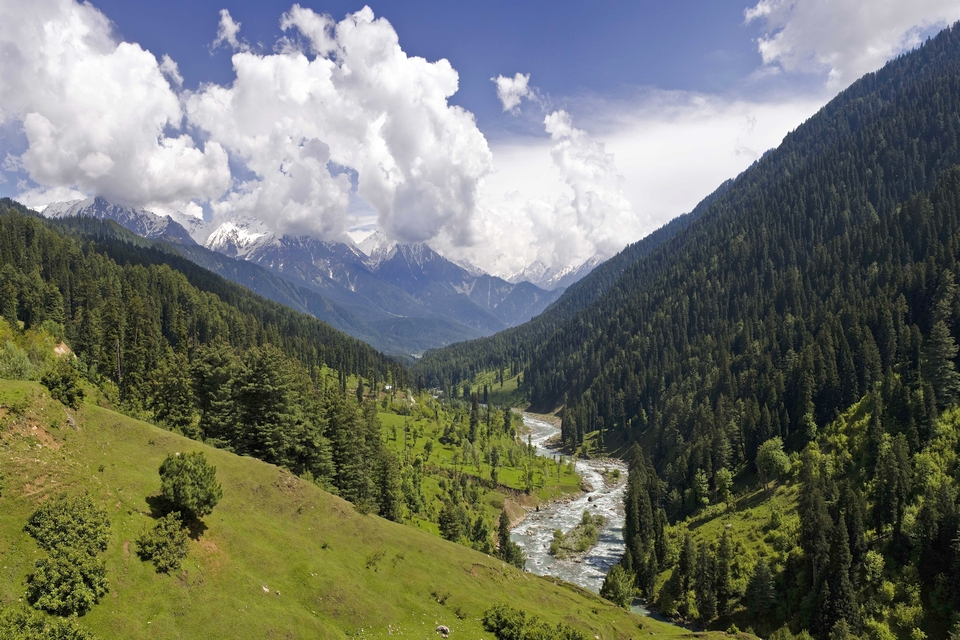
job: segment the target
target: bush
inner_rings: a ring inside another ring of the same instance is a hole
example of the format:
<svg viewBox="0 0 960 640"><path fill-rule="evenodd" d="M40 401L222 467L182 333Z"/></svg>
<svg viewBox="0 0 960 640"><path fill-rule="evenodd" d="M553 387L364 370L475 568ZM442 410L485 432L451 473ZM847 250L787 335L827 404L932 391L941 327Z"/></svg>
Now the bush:
<svg viewBox="0 0 960 640"><path fill-rule="evenodd" d="M44 502L30 518L24 529L45 549L51 551L59 548L70 547L85 551L92 555L105 550L107 545L110 525L106 511L94 504L87 494L70 498L64 493L55 498Z"/></svg>
<svg viewBox="0 0 960 640"><path fill-rule="evenodd" d="M0 349L0 379L19 380L29 380L34 374L34 366L30 361L27 353L12 342L5 342Z"/></svg>
<svg viewBox="0 0 960 640"><path fill-rule="evenodd" d="M41 383L47 387L54 399L73 409L77 409L84 396L83 390L79 385L79 375L69 356L57 358L53 365L44 372L41 377Z"/></svg>
<svg viewBox="0 0 960 640"><path fill-rule="evenodd" d="M182 560L186 557L187 549L187 533L182 523L180 513L174 512L160 518L152 528L145 527L136 541L138 554L142 560L152 560L157 572L168 573L179 570Z"/></svg>
<svg viewBox="0 0 960 640"><path fill-rule="evenodd" d="M83 615L108 591L105 564L102 560L82 549L67 547L55 548L48 556L36 561L34 572L27 577L27 601L36 608L60 615Z"/></svg>
<svg viewBox="0 0 960 640"><path fill-rule="evenodd" d="M161 478L161 490L164 497L174 510L194 518L201 518L210 513L222 497L222 488L216 480L216 468L207 463L205 455L201 452L181 454L170 454L161 465L159 471Z"/></svg>
<svg viewBox="0 0 960 640"><path fill-rule="evenodd" d="M586 635L568 625L560 623L554 628L534 615L528 615L525 611L504 605L496 605L484 613L483 620L484 627L491 632L500 640L586 640Z"/></svg>
<svg viewBox="0 0 960 640"><path fill-rule="evenodd" d="M18 606L0 610L0 638L7 640L95 640L95 636L73 624L63 620L51 618L36 611L23 606Z"/></svg>

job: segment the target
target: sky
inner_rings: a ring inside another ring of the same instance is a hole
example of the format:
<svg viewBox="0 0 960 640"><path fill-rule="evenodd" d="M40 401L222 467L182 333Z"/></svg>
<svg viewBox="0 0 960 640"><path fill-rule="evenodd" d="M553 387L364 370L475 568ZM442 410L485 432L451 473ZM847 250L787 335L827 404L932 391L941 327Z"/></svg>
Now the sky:
<svg viewBox="0 0 960 640"><path fill-rule="evenodd" d="M274 231L338 239L376 228L397 242L426 242L444 255L508 276L537 261L555 269L610 255L689 209L727 179L735 176L851 83L960 18L958 0L700 0L605 2L386 2L167 1L0 0L0 193L33 206L94 195L164 213L184 212L214 222L255 217Z"/></svg>

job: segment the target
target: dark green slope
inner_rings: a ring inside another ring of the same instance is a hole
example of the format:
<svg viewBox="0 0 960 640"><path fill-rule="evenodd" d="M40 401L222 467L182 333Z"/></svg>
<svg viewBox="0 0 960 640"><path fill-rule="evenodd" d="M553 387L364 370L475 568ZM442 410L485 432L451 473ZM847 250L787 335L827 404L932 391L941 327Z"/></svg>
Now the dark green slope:
<svg viewBox="0 0 960 640"><path fill-rule="evenodd" d="M716 357L734 347L736 336L758 330L738 323L758 323L772 309L784 315L784 300L774 297L779 282L793 278L800 289L806 267L831 239L893 212L918 191L931 190L939 174L960 160L960 29L954 28L854 84L784 140L783 144L746 173L687 230L629 268L615 286L589 308L562 326L533 353L526 373L534 405L559 404L567 394L575 405L590 403L588 426L595 426L593 405L608 426L623 427L643 409L649 414L663 412L671 384L689 380L690 358L726 368ZM821 419L842 407L822 408ZM776 306L771 309L755 303L760 298ZM797 422L798 416L780 417L780 422ZM785 356L790 347L777 345L776 351ZM623 400L610 396L610 391L626 393ZM771 406L774 415L782 414L782 406ZM600 375L618 376L601 380Z"/></svg>
<svg viewBox="0 0 960 640"><path fill-rule="evenodd" d="M627 268L688 227L719 197L735 182L731 178L689 212L679 216L641 240L625 248L615 256L598 266L589 274L569 287L560 298L542 313L523 325L503 331L493 336L456 344L427 352L414 368L428 386L441 386L471 379L480 371L509 365L526 359L542 341L566 321L593 303L616 282Z"/></svg>

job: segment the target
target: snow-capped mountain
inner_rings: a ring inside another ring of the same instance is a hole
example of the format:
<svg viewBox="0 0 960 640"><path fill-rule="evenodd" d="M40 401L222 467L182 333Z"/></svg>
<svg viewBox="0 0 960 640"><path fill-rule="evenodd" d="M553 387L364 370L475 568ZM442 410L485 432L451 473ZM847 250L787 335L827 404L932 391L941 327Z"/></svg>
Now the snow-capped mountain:
<svg viewBox="0 0 960 640"><path fill-rule="evenodd" d="M566 288L583 278L604 261L601 257L595 256L581 264L557 268L548 267L538 260L532 263L522 270L505 279L510 283L529 282L547 290L555 290L561 288Z"/></svg>
<svg viewBox="0 0 960 640"><path fill-rule="evenodd" d="M188 231L179 223L168 216L161 216L140 207L111 203L100 197L92 197L87 199L52 203L43 208L42 215L47 218L56 219L71 217L86 217L112 220L136 234L149 239L158 239L187 244L194 244L194 240Z"/></svg>
<svg viewBox="0 0 960 640"><path fill-rule="evenodd" d="M255 218L241 218L236 220L225 222L216 227L209 234L202 244L209 249L233 257L246 259L246 253L261 239L272 240L274 236L269 231L263 223Z"/></svg>
<svg viewBox="0 0 960 640"><path fill-rule="evenodd" d="M113 204L100 197L87 200L49 204L42 214L50 218L81 216L112 220L140 236L179 244L181 255L265 296L285 303L302 296L280 283L287 282L328 302L300 305L345 331L388 351L416 354L426 349L491 334L531 319L557 298L563 289L547 291L526 281L511 282L450 261L425 244L397 245L377 230L357 245L352 241L327 241L307 236L279 235L253 215L211 224L182 213L164 217L142 208ZM243 267L217 254L258 265L283 279Z"/></svg>

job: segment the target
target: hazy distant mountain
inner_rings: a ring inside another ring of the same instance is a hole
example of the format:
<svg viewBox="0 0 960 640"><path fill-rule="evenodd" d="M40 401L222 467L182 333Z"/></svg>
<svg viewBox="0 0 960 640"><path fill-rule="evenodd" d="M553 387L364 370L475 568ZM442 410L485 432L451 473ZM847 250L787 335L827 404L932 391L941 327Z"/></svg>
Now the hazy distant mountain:
<svg viewBox="0 0 960 640"><path fill-rule="evenodd" d="M535 262L510 277L506 280L513 283L526 282L534 284L543 289L552 290L569 287L587 275L597 266L604 261L599 257L593 257L581 264L555 268L548 267L539 261Z"/></svg>

